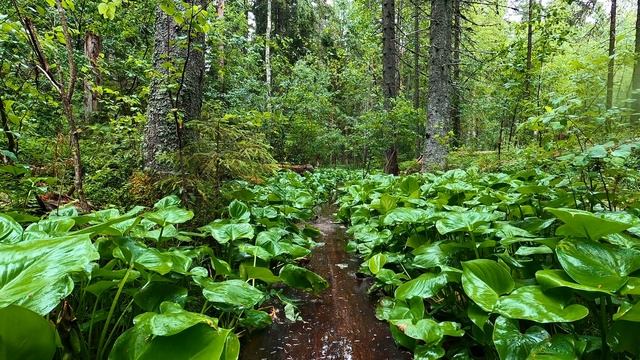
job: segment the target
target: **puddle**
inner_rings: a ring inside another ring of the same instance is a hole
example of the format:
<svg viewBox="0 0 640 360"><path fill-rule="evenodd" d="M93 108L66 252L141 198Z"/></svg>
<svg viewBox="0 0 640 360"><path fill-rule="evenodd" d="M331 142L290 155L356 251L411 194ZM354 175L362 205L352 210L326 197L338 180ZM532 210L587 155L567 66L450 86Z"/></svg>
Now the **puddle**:
<svg viewBox="0 0 640 360"><path fill-rule="evenodd" d="M345 252L347 235L343 226L333 222L332 215L335 208L331 206L325 206L315 224L322 232L322 239L317 240L326 243L323 247L316 248L310 257L308 267L328 280L331 287L316 298L304 296L300 311L304 321L295 322L274 323L270 328L254 332L243 338L241 360L395 360L411 359L410 353L397 348L390 334L387 324L375 319L375 300L367 294L368 282L355 276L360 263Z"/></svg>

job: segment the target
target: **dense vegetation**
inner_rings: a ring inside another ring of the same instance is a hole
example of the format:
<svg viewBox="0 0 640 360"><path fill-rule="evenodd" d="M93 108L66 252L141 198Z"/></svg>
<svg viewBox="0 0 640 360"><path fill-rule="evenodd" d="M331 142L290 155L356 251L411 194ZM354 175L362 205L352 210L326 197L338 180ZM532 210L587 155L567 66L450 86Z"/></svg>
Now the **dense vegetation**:
<svg viewBox="0 0 640 360"><path fill-rule="evenodd" d="M337 219L347 224L352 238L347 249L364 261L360 272L374 281L369 293L378 303L376 317L387 322L397 345L412 352L416 359L634 359L640 357L640 121L640 4L629 0L441 0L419 1L383 0L0 0L0 359L237 359L242 338L279 320L299 321L300 292L319 293L332 284L306 267L321 235L311 224L320 205L338 201Z"/></svg>

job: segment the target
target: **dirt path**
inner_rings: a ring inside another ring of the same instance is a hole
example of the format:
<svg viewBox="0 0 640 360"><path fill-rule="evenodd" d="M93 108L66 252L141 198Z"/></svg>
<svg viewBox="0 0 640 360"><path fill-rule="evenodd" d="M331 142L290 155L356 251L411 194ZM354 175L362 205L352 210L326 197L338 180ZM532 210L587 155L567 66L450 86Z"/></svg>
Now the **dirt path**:
<svg viewBox="0 0 640 360"><path fill-rule="evenodd" d="M346 235L344 226L333 223L332 214L334 207L326 206L315 223L322 233L322 238L318 242L324 242L325 246L316 248L310 258L309 268L327 279L331 287L317 298L309 296L301 307L302 322L290 323L286 321L275 323L268 329L248 335L242 346L241 360L400 360L412 358L408 352L400 351L393 342L387 324L376 320L374 300L367 295L368 283L355 276L360 263L345 252Z"/></svg>

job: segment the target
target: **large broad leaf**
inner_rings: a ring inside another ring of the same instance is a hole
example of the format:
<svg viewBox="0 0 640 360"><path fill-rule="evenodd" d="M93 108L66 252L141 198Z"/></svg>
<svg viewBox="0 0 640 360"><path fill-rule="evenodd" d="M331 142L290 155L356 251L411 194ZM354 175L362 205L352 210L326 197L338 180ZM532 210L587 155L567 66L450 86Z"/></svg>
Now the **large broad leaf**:
<svg viewBox="0 0 640 360"><path fill-rule="evenodd" d="M385 215L397 207L397 201L395 197L391 195L385 193L379 198L377 202L372 202L371 207L377 210L381 215Z"/></svg>
<svg viewBox="0 0 640 360"><path fill-rule="evenodd" d="M541 323L564 322L570 322L579 320L587 316L589 312L585 306L577 304L567 305L566 297L553 297L542 292L540 286L525 286L517 289L510 294L499 298L494 308L494 312L497 312L506 317L513 319L522 319L529 320Z"/></svg>
<svg viewBox="0 0 640 360"><path fill-rule="evenodd" d="M623 302L620 306L616 314L613 315L613 319L617 321L620 320L638 322L640 322L640 301L634 304L627 302Z"/></svg>
<svg viewBox="0 0 640 360"><path fill-rule="evenodd" d="M74 219L61 217L59 218L50 218L42 220L36 223L33 223L25 229L24 237L31 239L41 239L47 237L56 237L68 235L67 233L74 227L75 223Z"/></svg>
<svg viewBox="0 0 640 360"><path fill-rule="evenodd" d="M435 344L442 340L444 335L443 331L438 323L430 319L421 319L414 323L411 319L405 319L403 320L393 320L390 322L394 325L407 336L414 339L423 341L427 344Z"/></svg>
<svg viewBox="0 0 640 360"><path fill-rule="evenodd" d="M546 208L545 210L550 212L565 223L556 230L557 235L567 235L581 237L585 237L594 240L598 239L605 235L621 232L631 227L633 225L608 219L602 216L598 216L589 212L581 210L565 208Z"/></svg>
<svg viewBox="0 0 640 360"><path fill-rule="evenodd" d="M192 219L194 215L194 212L176 206L172 206L159 209L155 211L144 214L145 218L154 222L163 227L170 224L180 224L188 221Z"/></svg>
<svg viewBox="0 0 640 360"><path fill-rule="evenodd" d="M506 268L495 261L486 259L478 259L470 261L463 262L462 286L466 294L479 306L486 311L491 312L499 297L512 291L515 285L514 280Z"/></svg>
<svg viewBox="0 0 640 360"><path fill-rule="evenodd" d="M472 232L481 225L486 224L492 221L499 219L501 215L493 213L473 211L468 211L464 212L450 212L446 214L446 217L441 219L436 222L436 228L441 235L453 232L462 232L460 231Z"/></svg>
<svg viewBox="0 0 640 360"><path fill-rule="evenodd" d="M430 211L422 209L402 207L400 208L396 208L387 213L383 221L384 225L392 225L400 223L421 223L425 222L431 218L434 214L433 210Z"/></svg>
<svg viewBox="0 0 640 360"><path fill-rule="evenodd" d="M538 344L547 339L550 335L543 328L536 326L530 327L524 334L520 333L518 320L512 320L501 316L496 319L494 328L493 337L494 344L501 360L519 360L526 359L533 348Z"/></svg>
<svg viewBox="0 0 640 360"><path fill-rule="evenodd" d="M23 230L19 223L12 218L4 214L0 214L0 244L10 244L18 242L22 240L22 234Z"/></svg>
<svg viewBox="0 0 640 360"><path fill-rule="evenodd" d="M229 214L232 218L241 222L249 222L251 214L247 205L242 202L237 200L233 200L228 207Z"/></svg>
<svg viewBox="0 0 640 360"><path fill-rule="evenodd" d="M607 334L607 341L609 345L614 351L622 353L626 351L632 354L637 358L640 354L640 343L638 340L638 322L622 321L614 321Z"/></svg>
<svg viewBox="0 0 640 360"><path fill-rule="evenodd" d="M170 272L174 269L174 257L172 253L168 252L163 252L155 248L150 248L145 245L130 238L117 238L113 241L119 246L113 250L114 257L115 257L129 263L133 262L138 265L144 268L158 273L164 275Z"/></svg>
<svg viewBox="0 0 640 360"><path fill-rule="evenodd" d="M329 286L326 280L310 270L290 264L286 264L280 271L279 276L285 284L294 288L309 290L316 292L324 290Z"/></svg>
<svg viewBox="0 0 640 360"><path fill-rule="evenodd" d="M38 314L23 307L11 305L7 307L0 309L0 359L41 360L47 360L52 359L55 354L56 348L56 339L57 335L54 325Z"/></svg>
<svg viewBox="0 0 640 360"><path fill-rule="evenodd" d="M384 254L376 254L369 259L367 263L368 267L372 274L376 274L383 268L387 261L387 256Z"/></svg>
<svg viewBox="0 0 640 360"><path fill-rule="evenodd" d="M176 285L177 284L163 282L157 281L159 282L152 282L144 287L134 295L134 300L136 304L146 311L153 312L158 311L163 302L168 301L182 305L186 303L188 292L186 288Z"/></svg>
<svg viewBox="0 0 640 360"><path fill-rule="evenodd" d="M248 223L229 223L222 221L212 223L201 228L202 231L210 233L218 243L223 244L240 239L252 239L254 235L254 229L252 225Z"/></svg>
<svg viewBox="0 0 640 360"><path fill-rule="evenodd" d="M228 339L232 334L228 329L217 328L215 319L203 315L182 310L177 304L165 303L161 306L161 313L146 313L138 316L134 319L135 326L125 332L117 339L109 356L109 360L210 360L229 359L236 355L235 345L232 344L231 354L226 354L226 347Z"/></svg>
<svg viewBox="0 0 640 360"><path fill-rule="evenodd" d="M636 251L628 249L624 249L608 244L594 242L574 239L567 239L560 242L556 247L556 253L560 263L569 276L579 283L587 286L594 287L608 291L615 291L619 289L626 283L628 274L633 271L637 270L640 257Z"/></svg>
<svg viewBox="0 0 640 360"><path fill-rule="evenodd" d="M582 354L586 348L587 342L570 335L558 334L540 343L533 348L528 356L527 360L578 360L582 358Z"/></svg>
<svg viewBox="0 0 640 360"><path fill-rule="evenodd" d="M227 305L232 307L247 308L252 308L260 302L264 296L263 292L254 287L242 280L229 280L221 282L215 282L209 278L200 279L196 278L196 280L203 288L203 294L206 299L211 302Z"/></svg>
<svg viewBox="0 0 640 360"><path fill-rule="evenodd" d="M429 298L433 296L445 286L447 285L448 281L446 274L442 273L438 274L430 273L424 273L418 277L403 284L396 289L395 296L397 299L404 300L410 299L414 297Z"/></svg>
<svg viewBox="0 0 640 360"><path fill-rule="evenodd" d="M72 236L22 242L10 245L0 245L0 308L15 303L43 315L48 314L65 297L74 289L70 274L86 272L91 262L100 258L88 235Z"/></svg>
<svg viewBox="0 0 640 360"><path fill-rule="evenodd" d="M541 270L536 272L535 276L537 281L542 287L545 290L561 287L571 288L571 289L589 292L597 292L611 294L611 292L603 289L579 284L574 282L563 270L555 269L550 269L548 270Z"/></svg>

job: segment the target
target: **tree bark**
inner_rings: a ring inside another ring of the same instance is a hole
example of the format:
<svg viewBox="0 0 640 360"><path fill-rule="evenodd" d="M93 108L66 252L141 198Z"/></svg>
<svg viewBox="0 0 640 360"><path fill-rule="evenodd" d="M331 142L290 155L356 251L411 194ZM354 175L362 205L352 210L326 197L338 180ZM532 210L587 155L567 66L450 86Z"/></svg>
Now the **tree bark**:
<svg viewBox="0 0 640 360"><path fill-rule="evenodd" d="M431 170L445 167L448 151L447 144L444 143L451 124L451 78L450 73L451 53L452 17L452 0L431 0L430 45L428 91L428 118L426 128L426 137L423 161L423 171Z"/></svg>
<svg viewBox="0 0 640 360"><path fill-rule="evenodd" d="M452 88L452 97L451 116L453 127L453 145L457 147L462 144L462 130L460 106L460 100L461 100L459 83L460 77L460 56L461 34L461 25L460 0L453 0L453 45L452 78L453 85Z"/></svg>
<svg viewBox="0 0 640 360"><path fill-rule="evenodd" d="M219 84L222 95L226 92L225 79L225 47L224 36L220 41L218 48L219 56L218 63L219 61ZM224 19L225 7L225 0L218 0L216 7L217 16L217 20L222 23Z"/></svg>
<svg viewBox="0 0 640 360"><path fill-rule="evenodd" d="M607 73L606 96L606 109L610 109L613 104L613 89L614 75L615 59L616 31L616 13L617 7L616 0L611 0L610 16L610 20L609 43L608 53L609 59Z"/></svg>
<svg viewBox="0 0 640 360"><path fill-rule="evenodd" d="M414 74L413 83L413 104L415 109L420 109L420 41L420 12L419 1L414 1L413 23L414 37L414 68L413 70Z"/></svg>
<svg viewBox="0 0 640 360"><path fill-rule="evenodd" d="M84 53L91 67L92 79L88 77L84 79L84 107L85 119L88 121L95 112L99 111L98 94L94 89L94 86L101 86L101 80L100 71L98 65L99 56L101 51L101 38L97 35L90 32L86 32L84 42Z"/></svg>
<svg viewBox="0 0 640 360"><path fill-rule="evenodd" d="M155 34L153 61L153 67L156 75L151 82L150 93L147 110L147 123L145 128L143 146L144 166L146 170L163 173L175 170L170 162L163 161L162 156L179 150L179 157L187 139L184 129L184 123L199 117L201 109L204 73L204 34L197 32L193 25L195 14L190 13L190 18L181 26L177 25L172 16L168 15L158 7L156 11ZM177 74L178 82L178 89L175 93L171 93L171 86ZM204 5L204 1L198 0L192 0L191 5ZM187 44L180 43L181 39L186 37ZM173 68L178 74L173 73L169 68ZM168 61L172 67L165 66Z"/></svg>
<svg viewBox="0 0 640 360"><path fill-rule="evenodd" d="M270 112L271 109L271 77L272 75L270 51L270 46L272 26L272 0L267 0L267 15L265 37L265 71L266 75L267 97L267 107Z"/></svg>
<svg viewBox="0 0 640 360"><path fill-rule="evenodd" d="M2 128L7 140L7 150L11 152L15 155L17 155L18 145L15 137L9 126L9 121L5 105L2 98L0 96L0 117Z"/></svg>
<svg viewBox="0 0 640 360"><path fill-rule="evenodd" d="M527 33L527 42L526 65L524 81L524 98L528 100L530 93L531 74L532 66L532 62L533 40L533 0L528 0L528 10Z"/></svg>
<svg viewBox="0 0 640 360"><path fill-rule="evenodd" d="M383 47L383 85L384 107L387 112L391 110L393 106L393 100L398 96L399 84L396 37L396 23L395 0L383 0L382 7ZM385 152L385 162L384 171L387 173L397 175L399 172L397 148L395 140L395 134L393 134L390 147ZM394 132L392 123L389 129Z"/></svg>
<svg viewBox="0 0 640 360"><path fill-rule="evenodd" d="M636 19L635 38L635 56L632 79L632 92L633 90L632 99L632 113L630 119L633 124L637 123L640 118L640 0L638 0L637 3Z"/></svg>

